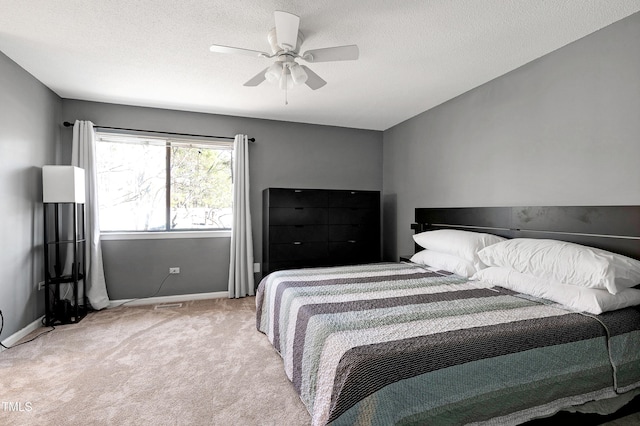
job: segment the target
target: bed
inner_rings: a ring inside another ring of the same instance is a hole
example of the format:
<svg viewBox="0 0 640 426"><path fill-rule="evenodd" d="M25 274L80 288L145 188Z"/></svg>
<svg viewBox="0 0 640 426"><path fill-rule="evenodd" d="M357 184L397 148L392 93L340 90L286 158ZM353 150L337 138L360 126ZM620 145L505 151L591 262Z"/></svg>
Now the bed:
<svg viewBox="0 0 640 426"><path fill-rule="evenodd" d="M563 409L597 401L613 402L598 412L609 411L636 395L640 384L640 309L636 289L623 288L619 294L632 294L629 306L592 314L550 299L538 297L484 280L417 263L380 263L375 264L279 271L266 276L259 285L256 300L258 329L265 334L283 359L285 371L310 413L313 425L394 424L520 424L531 419L549 416ZM532 238L564 240L640 258L640 209L636 206L608 207L535 207L451 209L416 209L416 234L432 236L431 231L448 230L510 238L490 247L497 247ZM582 292L597 290L608 295L607 289L578 289Z"/></svg>

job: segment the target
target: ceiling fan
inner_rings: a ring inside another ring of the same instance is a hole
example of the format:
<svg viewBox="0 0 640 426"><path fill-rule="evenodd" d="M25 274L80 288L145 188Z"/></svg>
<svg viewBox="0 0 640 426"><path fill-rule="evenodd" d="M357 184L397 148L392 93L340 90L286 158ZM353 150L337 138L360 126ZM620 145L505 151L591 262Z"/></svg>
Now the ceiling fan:
<svg viewBox="0 0 640 426"><path fill-rule="evenodd" d="M268 34L268 41L271 47L272 54L264 52L240 48L217 45L211 45L210 51L220 53L231 53L266 58L275 58L275 63L261 71L255 76L246 82L243 86L257 86L266 80L272 83L277 83L281 89L287 90L296 85L305 84L315 91L327 83L307 66L298 64L295 60L300 59L310 63L349 60L357 60L359 55L358 45L350 45L309 50L299 55L300 47L304 40L304 36L299 30L300 17L291 13L280 11L275 11L275 26Z"/></svg>

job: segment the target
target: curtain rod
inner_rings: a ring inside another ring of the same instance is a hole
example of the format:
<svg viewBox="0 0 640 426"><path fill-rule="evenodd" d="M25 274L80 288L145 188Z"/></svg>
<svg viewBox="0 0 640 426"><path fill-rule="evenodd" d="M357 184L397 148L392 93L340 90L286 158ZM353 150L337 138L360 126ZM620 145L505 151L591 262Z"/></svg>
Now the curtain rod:
<svg viewBox="0 0 640 426"><path fill-rule="evenodd" d="M111 127L96 125L93 127L104 129L117 130L132 131L153 133L160 134L180 136L184 136L199 137L209 138L226 139L234 140L234 137L218 136L204 135L192 134L169 132L148 130L127 128ZM73 123L66 121L62 123L66 127L73 127ZM248 141L255 142L255 138L249 138Z"/></svg>

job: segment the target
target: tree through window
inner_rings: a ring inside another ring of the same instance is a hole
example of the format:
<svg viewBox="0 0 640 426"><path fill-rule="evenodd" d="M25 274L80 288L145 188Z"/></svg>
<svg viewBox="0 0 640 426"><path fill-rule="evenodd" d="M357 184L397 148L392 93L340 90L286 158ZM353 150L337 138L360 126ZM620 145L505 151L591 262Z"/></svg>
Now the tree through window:
<svg viewBox="0 0 640 426"><path fill-rule="evenodd" d="M97 132L98 193L99 197L101 231L160 231L230 229L232 221L231 213L232 203L232 143L197 139L181 139L132 134L122 134Z"/></svg>

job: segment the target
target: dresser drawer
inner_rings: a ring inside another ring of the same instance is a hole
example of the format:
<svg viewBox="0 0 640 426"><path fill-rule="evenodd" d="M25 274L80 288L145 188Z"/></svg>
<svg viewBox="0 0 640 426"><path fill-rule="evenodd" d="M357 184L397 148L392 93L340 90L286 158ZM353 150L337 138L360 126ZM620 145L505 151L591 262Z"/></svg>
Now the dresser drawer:
<svg viewBox="0 0 640 426"><path fill-rule="evenodd" d="M328 219L330 224L358 224L379 226L379 221L378 210L374 209L350 208L328 208Z"/></svg>
<svg viewBox="0 0 640 426"><path fill-rule="evenodd" d="M311 225L326 224L328 214L326 208L303 207L289 208L273 207L269 209L269 225Z"/></svg>
<svg viewBox="0 0 640 426"><path fill-rule="evenodd" d="M347 264L360 263L377 262L380 260L379 255L379 247L365 242L329 242L329 257L338 264Z"/></svg>
<svg viewBox="0 0 640 426"><path fill-rule="evenodd" d="M327 225L294 225L292 226L273 226L269 227L269 238L270 242L275 243L312 242L327 241L328 229Z"/></svg>
<svg viewBox="0 0 640 426"><path fill-rule="evenodd" d="M270 244L269 248L270 252L270 261L297 261L328 258L328 242L298 242L294 243Z"/></svg>
<svg viewBox="0 0 640 426"><path fill-rule="evenodd" d="M376 225L366 226L355 224L350 224L348 225L329 225L329 241L335 241L339 242L350 241L355 241L359 242L363 241L370 242L379 240L379 230Z"/></svg>
<svg viewBox="0 0 640 426"><path fill-rule="evenodd" d="M269 207L326 207L328 203L328 195L326 191L307 189L269 189Z"/></svg>
<svg viewBox="0 0 640 426"><path fill-rule="evenodd" d="M329 207L344 207L365 208L378 209L380 201L378 192L358 191L332 191L329 195Z"/></svg>

